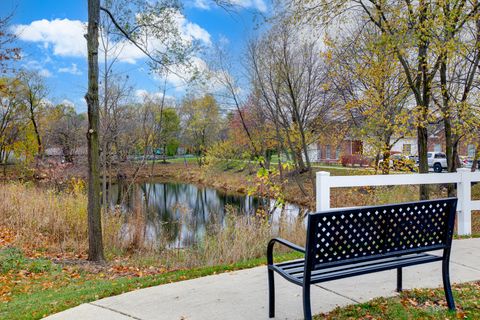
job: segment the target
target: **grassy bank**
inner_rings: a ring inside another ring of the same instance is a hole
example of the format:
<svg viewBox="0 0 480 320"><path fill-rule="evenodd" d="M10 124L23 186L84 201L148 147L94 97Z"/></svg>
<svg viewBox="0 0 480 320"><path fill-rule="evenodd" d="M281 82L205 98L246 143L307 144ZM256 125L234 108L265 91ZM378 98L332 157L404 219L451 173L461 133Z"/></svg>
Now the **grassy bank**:
<svg viewBox="0 0 480 320"><path fill-rule="evenodd" d="M280 219L273 228L264 215L247 216L242 212L228 211L222 225L214 224L207 228L203 237L187 248L168 249L169 240L161 237L157 239L147 239L146 234L147 223L140 208L131 213L121 213L120 209L103 215L104 239L106 254L109 260L140 267L159 266L167 269L176 268L189 268L233 263L263 256L268 239L274 236L281 236L300 243L304 242L304 224L301 218L293 222ZM87 199L80 183L76 182L65 191L57 192L51 189L40 188L29 184L15 183L3 184L0 193L0 224L4 229L1 234L10 234L4 244L21 248L29 256L40 255L68 261L83 260L87 249ZM179 227L176 221L172 221L173 227ZM126 215L134 217L126 220ZM189 224L182 227L190 228Z"/></svg>
<svg viewBox="0 0 480 320"><path fill-rule="evenodd" d="M266 262L264 258L252 259L230 264L165 272L160 274L114 277L107 272L99 273L93 273L81 268L57 265L48 260L36 258L31 259L24 256L19 249L12 248L0 249L0 277L2 284L0 295L0 318L13 320L20 319L39 319L45 316L88 302L137 289L231 271L262 265ZM289 260L299 256L295 254L284 254L276 258L280 260Z"/></svg>
<svg viewBox="0 0 480 320"><path fill-rule="evenodd" d="M378 298L365 303L338 308L327 314L318 315L313 319L320 320L325 320L360 319L365 320L382 319L446 319L480 319L480 281L452 286L453 292L457 308L457 313L448 311L444 295L443 289L419 289L404 291L399 296L388 298Z"/></svg>
<svg viewBox="0 0 480 320"><path fill-rule="evenodd" d="M81 180L73 179L64 183L61 189L40 187L31 183L9 182L1 185L0 194L0 318L15 319L33 319L89 301L143 287L264 264L265 246L270 237L281 236L299 244L304 243L305 231L301 217L292 223L280 220L274 229L263 214L247 217L240 212L228 212L223 227L208 228L203 240L188 248L172 249L161 239L153 245L145 240L146 221L138 215L139 219L125 220L125 214L118 210L103 215L104 234L106 254L109 261L105 266L93 265L86 262L87 239L85 186ZM226 169L218 168L201 169L197 166L171 163L142 169L140 177L157 181L181 181L205 185L229 192L245 193L253 182L256 170L247 168ZM411 186L394 187L334 189L332 193L332 206L336 207L409 201L418 199L418 188ZM312 199L302 196L296 182L290 180L286 186L287 201L312 205ZM366 171L347 170L341 173L342 168L332 168L332 174L370 174ZM480 233L480 215L475 213L473 222L474 232ZM447 195L445 188L437 188L431 191L436 198ZM480 185L475 185L472 197L478 198L480 194ZM128 237L121 237L126 229L132 234ZM307 179L302 175L298 179ZM292 256L281 256L286 259Z"/></svg>
<svg viewBox="0 0 480 320"><path fill-rule="evenodd" d="M276 228L272 228L263 215L246 217L240 213L228 213L223 227L209 228L203 240L188 248L172 249L161 243L154 247L143 238L145 227L143 219L133 220L132 225L119 213L103 214L105 247L108 263L104 265L86 263L87 236L86 217L86 197L81 184L77 181L61 192L21 183L8 183L1 186L0 195L0 319L35 319L86 302L140 288L227 271L251 267L265 263L265 249L267 241L274 236L281 236L298 243L304 242L304 224L300 221L292 225L280 221ZM280 259L296 258L286 251L279 251ZM132 237L122 238L121 234L126 228L133 232Z"/></svg>

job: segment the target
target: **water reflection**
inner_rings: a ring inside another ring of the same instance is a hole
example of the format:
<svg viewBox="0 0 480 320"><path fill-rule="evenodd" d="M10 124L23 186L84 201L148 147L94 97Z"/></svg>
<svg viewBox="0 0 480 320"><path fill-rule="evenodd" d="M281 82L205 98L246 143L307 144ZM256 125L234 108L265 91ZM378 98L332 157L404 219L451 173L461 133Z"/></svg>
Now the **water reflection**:
<svg viewBox="0 0 480 320"><path fill-rule="evenodd" d="M298 217L302 217L306 214L305 210L296 205L288 204L282 209L274 209L274 200L243 195L232 195L215 189L188 184L174 183L156 183L150 182L130 186L123 184L113 185L109 193L111 197L110 204L120 206L125 215L126 221L123 230L123 237L129 237L132 233L132 224L140 223L144 229L144 239L150 242L167 244L169 248L190 246L203 238L210 228L223 227L226 223L225 218L227 211L232 211L247 215L253 215L260 208L272 213L269 217L273 225L277 225L279 220L290 222L296 221Z"/></svg>

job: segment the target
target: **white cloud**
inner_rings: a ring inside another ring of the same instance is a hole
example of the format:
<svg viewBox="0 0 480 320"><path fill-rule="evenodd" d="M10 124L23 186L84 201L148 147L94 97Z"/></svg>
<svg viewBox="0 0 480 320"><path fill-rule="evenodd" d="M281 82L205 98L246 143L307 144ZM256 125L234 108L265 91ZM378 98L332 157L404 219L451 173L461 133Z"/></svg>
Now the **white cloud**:
<svg viewBox="0 0 480 320"><path fill-rule="evenodd" d="M47 69L40 69L39 71L39 75L43 77L48 78L52 76L52 73Z"/></svg>
<svg viewBox="0 0 480 320"><path fill-rule="evenodd" d="M267 6L264 0L230 0L233 4L244 8L251 8L259 10L259 11L264 12L267 10Z"/></svg>
<svg viewBox="0 0 480 320"><path fill-rule="evenodd" d="M208 67L206 62L202 59L198 57L192 57L189 63L187 64L176 65L169 67L169 72L160 75L156 74L152 77L158 81L162 81L166 79L167 82L173 86L176 91L181 91L185 90L187 83L198 74L206 74L208 71Z"/></svg>
<svg viewBox="0 0 480 320"><path fill-rule="evenodd" d="M43 67L43 64L42 64L36 60L30 60L23 64L23 66L26 70L30 70L37 71L39 75L43 77L48 78L52 76L52 73L47 69Z"/></svg>
<svg viewBox="0 0 480 320"><path fill-rule="evenodd" d="M227 4L228 3L234 6L244 9L255 9L261 12L264 12L268 9L266 4L264 0L227 0ZM193 0L191 3L192 6L196 8L204 10L208 10L211 9L211 3L213 2L206 0Z"/></svg>
<svg viewBox="0 0 480 320"><path fill-rule="evenodd" d="M52 50L54 55L68 57L86 57L87 53L86 42L84 35L86 32L86 23L78 20L60 19L49 20L44 19L34 21L26 25L16 25L12 27L12 31L18 35L19 39L28 42L40 43L46 50ZM200 41L207 45L211 45L211 37L209 33L197 24L190 22L183 14L178 13L174 19L182 37L186 41ZM146 56L134 45L126 40L122 40L118 45L119 51L117 52L119 61L133 64ZM149 39L149 47L161 48L162 44L155 39Z"/></svg>
<svg viewBox="0 0 480 320"><path fill-rule="evenodd" d="M188 23L184 17L183 16L184 21L183 26L183 31L185 35L192 38L196 40L199 40L203 42L208 45L211 45L211 37L209 33L204 29L202 28L197 24L189 22Z"/></svg>
<svg viewBox="0 0 480 320"><path fill-rule="evenodd" d="M219 37L218 42L220 46L226 46L230 44L230 40L225 36L221 34Z"/></svg>
<svg viewBox="0 0 480 320"><path fill-rule="evenodd" d="M54 105L52 101L51 100L47 98L43 98L40 102L43 106L52 106Z"/></svg>
<svg viewBox="0 0 480 320"><path fill-rule="evenodd" d="M78 69L77 64L73 63L72 63L70 67L59 68L58 71L58 72L63 73L68 73L74 75L81 75L83 74L81 70Z"/></svg>
<svg viewBox="0 0 480 320"><path fill-rule="evenodd" d="M194 7L205 10L209 10L210 8L210 6L207 0L195 0L193 4Z"/></svg>
<svg viewBox="0 0 480 320"><path fill-rule="evenodd" d="M72 101L71 101L67 99L65 99L61 101L60 104L71 107L73 107L74 109L75 105Z"/></svg>
<svg viewBox="0 0 480 320"><path fill-rule="evenodd" d="M168 84L173 86L169 88L179 92L181 92L188 88L201 93L217 93L225 88L219 79L225 73L223 72L211 70L206 62L202 59L198 57L193 57L191 60L189 65L179 65L171 67L169 73L160 75L156 74L152 77L157 81L162 83L166 80ZM188 81L193 80L192 83Z"/></svg>
<svg viewBox="0 0 480 320"><path fill-rule="evenodd" d="M86 41L84 37L86 30L86 24L80 20L59 19L49 20L43 19L41 20L34 21L27 25L19 25L13 26L14 33L18 35L19 39L29 42L39 42L43 44L44 48L48 48L50 44L53 46L53 54L60 56L68 56L81 57L86 56Z"/></svg>
<svg viewBox="0 0 480 320"><path fill-rule="evenodd" d="M143 102L147 100L154 101L160 103L163 96L163 92L150 92L144 89L137 89L135 92L135 98L136 96L138 102ZM175 100L175 98L174 97L169 95L165 95L165 102L168 103L172 104Z"/></svg>

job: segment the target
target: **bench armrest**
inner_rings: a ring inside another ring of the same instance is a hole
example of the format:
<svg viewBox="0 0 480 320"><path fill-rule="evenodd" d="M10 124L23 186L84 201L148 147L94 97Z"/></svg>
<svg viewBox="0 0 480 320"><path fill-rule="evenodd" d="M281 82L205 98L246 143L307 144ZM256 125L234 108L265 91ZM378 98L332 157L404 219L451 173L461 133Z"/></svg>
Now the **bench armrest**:
<svg viewBox="0 0 480 320"><path fill-rule="evenodd" d="M267 263L270 265L274 264L273 263L273 250L274 244L278 242L279 243L292 249L300 252L305 253L305 248L299 246L287 240L280 238L274 238L269 241L267 248Z"/></svg>

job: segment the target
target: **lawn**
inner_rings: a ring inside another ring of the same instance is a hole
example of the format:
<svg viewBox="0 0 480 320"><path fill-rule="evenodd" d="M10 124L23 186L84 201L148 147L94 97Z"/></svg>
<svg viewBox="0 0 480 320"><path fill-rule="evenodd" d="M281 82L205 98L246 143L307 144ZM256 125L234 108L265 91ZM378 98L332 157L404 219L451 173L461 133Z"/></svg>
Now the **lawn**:
<svg viewBox="0 0 480 320"><path fill-rule="evenodd" d="M3 283L0 293L0 319L36 319L88 302L137 289L195 278L214 274L253 267L265 264L265 258L249 260L234 264L173 271L152 275L141 275L122 277L117 277L107 272L92 273L76 267L57 265L48 260L26 258L20 250L11 247L0 250L0 277ZM314 319L463 319L480 319L480 281L453 286L454 295L458 310L456 314L447 310L442 289L418 289L405 291L399 296L387 298L378 298L365 303L338 308L327 314L316 315ZM279 261L297 258L299 254L284 254L275 258Z"/></svg>
<svg viewBox="0 0 480 320"><path fill-rule="evenodd" d="M173 271L151 275L143 275L140 271L129 276L116 276L108 267L96 272L92 272L78 266L58 265L46 259L34 259L25 257L21 250L11 247L0 249L0 281L2 285L0 289L0 319L18 320L23 319L39 319L45 316L88 302L142 288L201 277L214 274L253 267L265 264L265 258L253 259L232 264ZM277 257L277 261L291 260L300 257L295 253L287 253Z"/></svg>
<svg viewBox="0 0 480 320"><path fill-rule="evenodd" d="M315 316L315 320L326 319L338 320L345 319L366 319L370 320L377 319L381 320L397 319L480 319L480 281L453 286L453 291L457 309L456 313L448 311L444 295L443 289L419 289L404 291L398 296L387 298L378 298L365 303L336 308L332 312Z"/></svg>

